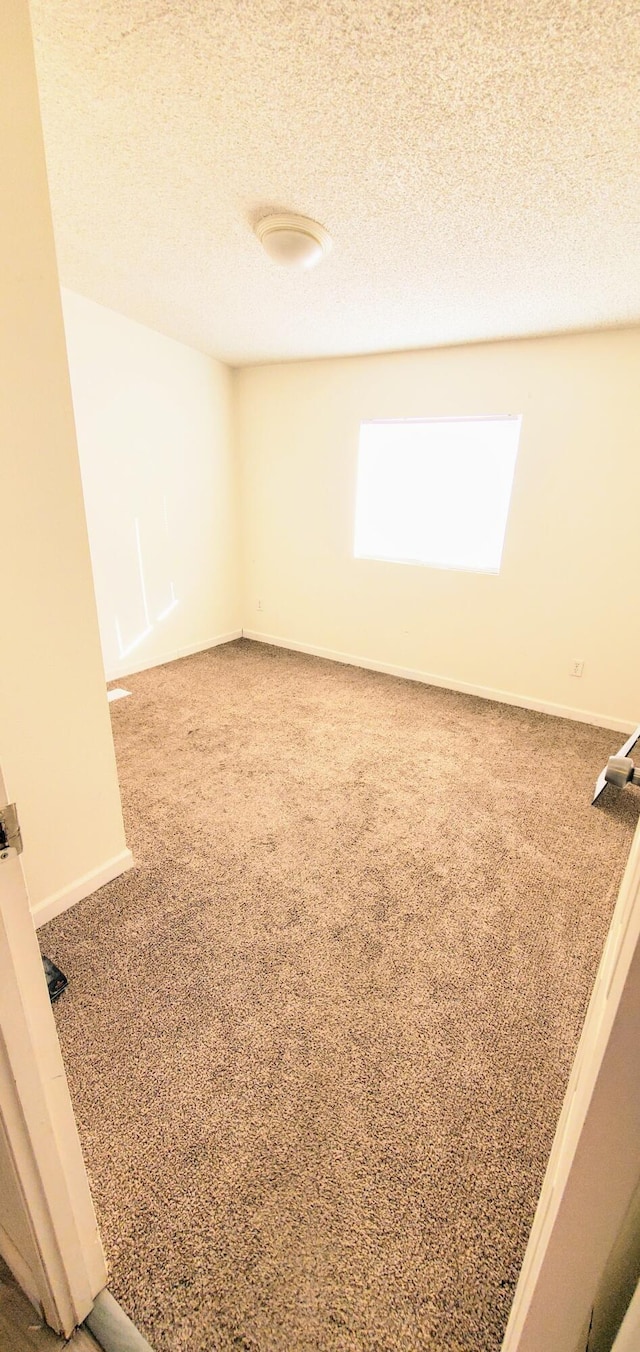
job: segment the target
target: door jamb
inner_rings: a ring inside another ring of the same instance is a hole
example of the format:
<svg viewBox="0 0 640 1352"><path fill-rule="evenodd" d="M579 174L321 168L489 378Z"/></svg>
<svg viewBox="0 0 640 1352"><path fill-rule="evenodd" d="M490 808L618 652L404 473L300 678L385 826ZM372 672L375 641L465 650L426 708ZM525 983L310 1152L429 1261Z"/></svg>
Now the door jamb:
<svg viewBox="0 0 640 1352"><path fill-rule="evenodd" d="M14 854L0 862L0 1097L3 1132L38 1258L35 1271L29 1272L6 1232L0 1228L0 1251L31 1299L37 1298L51 1327L68 1337L90 1312L96 1295L106 1286L106 1266L38 945L20 859ZM0 773L0 800L7 801Z"/></svg>
<svg viewBox="0 0 640 1352"><path fill-rule="evenodd" d="M528 1352L552 1344L556 1352L578 1352L586 1346L591 1307L604 1266L640 1174L640 1082L637 1072L637 1040L640 1033L640 821L634 836L571 1073L502 1346L502 1352ZM554 1304L563 1300L562 1323L566 1330L573 1319L574 1342L560 1341L559 1324L554 1324Z"/></svg>

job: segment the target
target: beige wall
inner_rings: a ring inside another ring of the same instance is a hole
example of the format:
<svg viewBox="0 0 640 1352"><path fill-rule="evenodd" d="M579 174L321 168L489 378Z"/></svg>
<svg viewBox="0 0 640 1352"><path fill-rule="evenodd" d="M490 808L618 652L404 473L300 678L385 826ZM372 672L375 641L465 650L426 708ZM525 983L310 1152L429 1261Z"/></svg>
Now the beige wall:
<svg viewBox="0 0 640 1352"><path fill-rule="evenodd" d="M119 793L104 682L74 428L27 7L23 0L7 0L0 12L0 452L2 575L2 624L0 642L0 760L9 795L18 801L25 845L24 864L32 906L75 887L78 880L126 857Z"/></svg>
<svg viewBox="0 0 640 1352"><path fill-rule="evenodd" d="M239 559L236 476L231 433L231 372L223 364L66 290L63 306L75 417L105 668L108 678L170 659L240 631Z"/></svg>
<svg viewBox="0 0 640 1352"><path fill-rule="evenodd" d="M433 676L453 685L504 693L520 701L625 727L640 720L640 635L635 624L639 559L634 521L640 494L640 329L620 332L455 348L422 353L305 362L243 369L235 374L243 495L244 631ZM494 576L354 559L352 551L359 423L366 418L522 413L522 434L501 574ZM585 660L581 680L569 675L573 658Z"/></svg>

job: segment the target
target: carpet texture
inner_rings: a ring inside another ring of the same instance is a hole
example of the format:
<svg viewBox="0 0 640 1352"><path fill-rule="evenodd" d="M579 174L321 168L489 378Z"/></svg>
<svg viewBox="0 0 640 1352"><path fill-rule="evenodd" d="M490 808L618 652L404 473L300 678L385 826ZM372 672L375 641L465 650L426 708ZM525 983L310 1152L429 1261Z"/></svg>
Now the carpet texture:
<svg viewBox="0 0 640 1352"><path fill-rule="evenodd" d="M618 734L241 641L129 678L132 697L111 705L127 829L138 867L42 929L42 946L71 979L55 1013L116 1296L159 1352L492 1352L499 1348L575 1048L638 813L640 791L607 792L599 809L588 806L596 774L621 741Z"/></svg>

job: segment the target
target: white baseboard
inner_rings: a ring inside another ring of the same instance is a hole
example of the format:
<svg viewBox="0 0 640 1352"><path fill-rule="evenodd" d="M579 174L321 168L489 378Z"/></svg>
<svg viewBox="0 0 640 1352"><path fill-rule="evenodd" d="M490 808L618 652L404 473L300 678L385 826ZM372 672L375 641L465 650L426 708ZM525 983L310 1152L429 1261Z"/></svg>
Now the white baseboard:
<svg viewBox="0 0 640 1352"><path fill-rule="evenodd" d="M476 685L449 677L394 665L280 637L245 629L242 636L247 639L394 676L447 689L514 706L622 732L632 732L638 723L614 716L558 704L509 691Z"/></svg>
<svg viewBox="0 0 640 1352"><path fill-rule="evenodd" d="M132 867L134 863L132 853L128 848L95 869L79 878L68 886L48 897L31 908L35 926L38 928L76 904Z"/></svg>
<svg viewBox="0 0 640 1352"><path fill-rule="evenodd" d="M200 641L186 647L169 651L157 657L142 659L136 663L125 660L110 667L106 674L107 683L157 666L166 664L173 661L232 641L242 637L242 630L238 629L215 637Z"/></svg>

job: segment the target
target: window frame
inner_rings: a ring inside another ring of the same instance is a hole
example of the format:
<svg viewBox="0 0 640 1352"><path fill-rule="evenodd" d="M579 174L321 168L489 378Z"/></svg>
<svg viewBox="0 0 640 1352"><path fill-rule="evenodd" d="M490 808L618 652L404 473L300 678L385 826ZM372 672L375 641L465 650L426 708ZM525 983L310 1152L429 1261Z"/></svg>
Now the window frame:
<svg viewBox="0 0 640 1352"><path fill-rule="evenodd" d="M498 578L502 572L522 435L524 415L520 413L503 412L498 414L452 414L403 417L379 417L361 418L359 422L354 497L354 509L351 556L355 561L390 564L431 569L437 571L458 572ZM391 426L404 427L414 425L468 423L484 423L512 422L517 424L517 437L512 475L507 503L499 558L497 567L431 561L417 558L395 557L389 555L357 552L358 510L358 500L363 428L371 426Z"/></svg>

